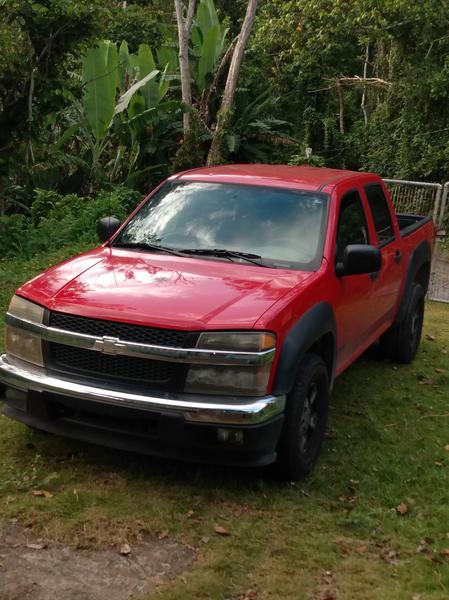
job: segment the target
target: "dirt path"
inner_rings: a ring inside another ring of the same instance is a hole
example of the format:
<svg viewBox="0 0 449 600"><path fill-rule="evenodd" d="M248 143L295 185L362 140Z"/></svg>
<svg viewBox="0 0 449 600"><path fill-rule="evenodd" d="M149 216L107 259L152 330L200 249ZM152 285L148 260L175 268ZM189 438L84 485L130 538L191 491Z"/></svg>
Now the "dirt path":
<svg viewBox="0 0 449 600"><path fill-rule="evenodd" d="M172 541L149 538L141 545L134 547L128 557L121 555L117 549L107 549L98 551L84 550L74 550L62 545L35 538L31 533L14 522L10 522L0 533L0 600L78 600L82 598L93 600L128 600L149 592L159 584L182 573L194 560L193 552L185 547Z"/></svg>

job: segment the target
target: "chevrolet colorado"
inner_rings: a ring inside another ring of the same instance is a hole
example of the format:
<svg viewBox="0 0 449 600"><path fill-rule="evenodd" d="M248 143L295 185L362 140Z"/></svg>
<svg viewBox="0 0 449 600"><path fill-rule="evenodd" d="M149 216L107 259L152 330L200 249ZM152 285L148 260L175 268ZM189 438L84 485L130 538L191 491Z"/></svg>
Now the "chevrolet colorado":
<svg viewBox="0 0 449 600"><path fill-rule="evenodd" d="M168 178L148 196L122 225L111 216L98 223L102 246L57 265L17 289L6 315L5 353L0 357L0 392L4 414L31 427L103 445L155 455L230 464L261 466L277 461L290 480L307 476L318 458L326 428L329 395L334 379L378 339L392 360L407 363L415 357L420 340L435 228L430 217L396 214L384 183L378 175L320 168L273 165L230 165L190 170Z"/></svg>

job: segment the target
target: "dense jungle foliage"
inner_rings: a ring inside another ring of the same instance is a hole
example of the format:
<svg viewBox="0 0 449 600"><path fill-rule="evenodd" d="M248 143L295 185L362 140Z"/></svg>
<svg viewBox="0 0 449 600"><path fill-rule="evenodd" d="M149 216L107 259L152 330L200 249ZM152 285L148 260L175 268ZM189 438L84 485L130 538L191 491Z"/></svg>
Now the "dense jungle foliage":
<svg viewBox="0 0 449 600"><path fill-rule="evenodd" d="M46 232L57 218L65 222L58 235L77 240L78 225L104 207L104 198L111 198L114 211L122 213L157 182L174 170L204 164L214 131L231 54L245 13L247 0L201 0L197 2L189 44L192 92L191 139L185 139L178 56L178 34L173 2L166 0L0 0L0 254L32 253L56 241ZM440 181L449 180L449 12L446 2L430 0L414 3L404 0L260 0L244 60L231 117L220 143L223 162L283 162L371 170L387 177ZM121 208L113 202L126 197Z"/></svg>

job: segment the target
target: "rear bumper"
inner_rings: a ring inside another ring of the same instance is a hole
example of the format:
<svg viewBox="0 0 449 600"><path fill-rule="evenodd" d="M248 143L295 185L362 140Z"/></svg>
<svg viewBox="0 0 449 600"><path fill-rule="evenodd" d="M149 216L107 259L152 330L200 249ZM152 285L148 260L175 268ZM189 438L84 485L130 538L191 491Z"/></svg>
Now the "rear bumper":
<svg viewBox="0 0 449 600"><path fill-rule="evenodd" d="M27 425L61 435L107 446L149 454L199 461L256 466L268 464L276 459L276 448L282 425L285 396L268 396L260 398L208 397L185 394L172 394L144 396L123 390L105 389L67 380L47 374L45 370L24 363L8 360L5 355L0 355L0 399L4 401L4 414ZM230 432L228 441L220 439L219 428L238 433L237 440Z"/></svg>

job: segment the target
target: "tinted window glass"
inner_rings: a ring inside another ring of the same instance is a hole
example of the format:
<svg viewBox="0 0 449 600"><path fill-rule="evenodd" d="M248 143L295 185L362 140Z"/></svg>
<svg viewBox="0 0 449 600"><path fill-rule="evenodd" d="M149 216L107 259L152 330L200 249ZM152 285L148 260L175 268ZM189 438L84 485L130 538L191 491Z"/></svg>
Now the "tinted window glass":
<svg viewBox="0 0 449 600"><path fill-rule="evenodd" d="M373 184L366 187L365 189L370 208L372 213L379 243L391 240L394 236L394 231L389 208L387 200L381 186L377 184Z"/></svg>
<svg viewBox="0 0 449 600"><path fill-rule="evenodd" d="M328 196L321 193L246 185L202 182L173 182L165 185L144 205L128 224L114 243L152 243L182 250L193 249L224 249L260 255L264 259L285 263L298 263L304 268L314 269L321 263L323 239Z"/></svg>
<svg viewBox="0 0 449 600"><path fill-rule="evenodd" d="M341 262L346 245L355 244L368 244L368 237L366 221L364 212L360 197L357 190L346 195L342 200L340 208L339 220L337 237L336 260Z"/></svg>

